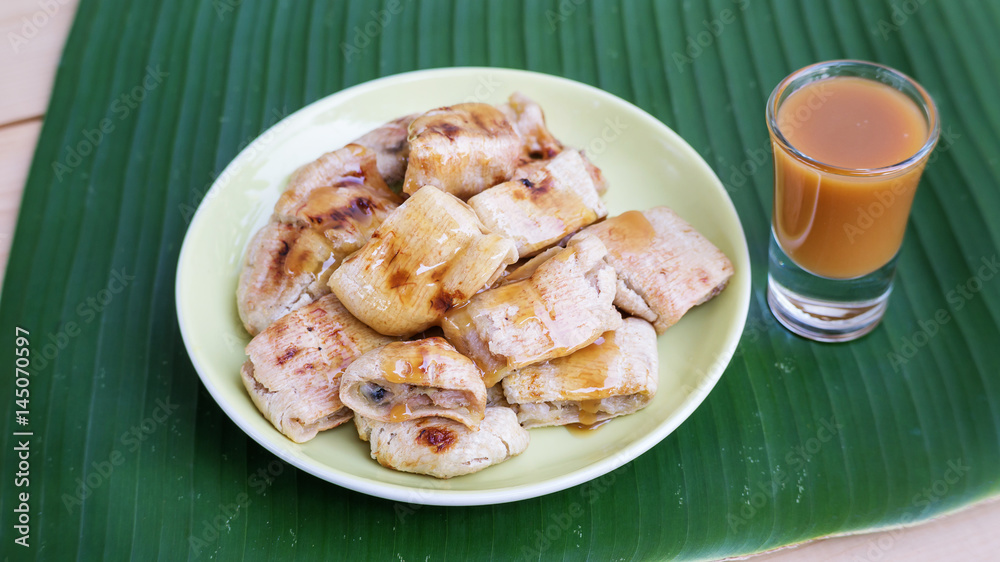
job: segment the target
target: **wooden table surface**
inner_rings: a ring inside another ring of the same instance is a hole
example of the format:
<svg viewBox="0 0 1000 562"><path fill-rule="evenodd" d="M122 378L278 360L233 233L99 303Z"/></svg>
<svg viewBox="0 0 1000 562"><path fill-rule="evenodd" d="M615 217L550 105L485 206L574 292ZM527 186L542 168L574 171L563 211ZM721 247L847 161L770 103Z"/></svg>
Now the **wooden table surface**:
<svg viewBox="0 0 1000 562"><path fill-rule="evenodd" d="M36 0L3 0L0 4L0 37L7 38L0 50L0 177L0 280L5 271L22 192L44 117L61 52L74 16L77 0L60 0L51 4L59 7L48 14ZM1000 500L976 505L964 511L927 523L906 529L820 540L754 557L755 561L781 561L802 559L868 561L923 560L991 560L1000 546ZM11 33L27 38L23 41L11 41Z"/></svg>

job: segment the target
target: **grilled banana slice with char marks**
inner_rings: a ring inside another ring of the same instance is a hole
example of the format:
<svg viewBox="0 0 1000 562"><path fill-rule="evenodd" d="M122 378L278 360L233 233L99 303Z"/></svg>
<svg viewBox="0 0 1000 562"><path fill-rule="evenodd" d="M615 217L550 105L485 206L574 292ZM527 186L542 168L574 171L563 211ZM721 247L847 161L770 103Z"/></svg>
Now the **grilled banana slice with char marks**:
<svg viewBox="0 0 1000 562"><path fill-rule="evenodd" d="M397 207L401 199L389 190L378 171L374 152L358 145L349 145L344 148L324 155L299 169L293 176L277 203L272 218L249 243L237 290L237 300L240 317L249 333L255 335L282 316L328 293L327 280L342 259L362 246L388 213Z"/></svg>
<svg viewBox="0 0 1000 562"><path fill-rule="evenodd" d="M330 278L329 286L352 313L375 330L387 335L408 337L437 324L448 310L465 302L474 294L491 285L518 256L512 240L488 232L470 208L460 200L432 186L426 186L418 191L389 216L360 250L345 260Z"/></svg>
<svg viewBox="0 0 1000 562"><path fill-rule="evenodd" d="M535 170L523 179L506 182L491 188L469 199L469 204L488 228L515 241L520 257L530 256L550 246L567 236L607 215L607 211L597 192L596 187L579 152L571 150L560 153L554 158L534 166Z"/></svg>
<svg viewBox="0 0 1000 562"><path fill-rule="evenodd" d="M487 398L486 389L479 370L472 360L460 354L444 338L434 337L421 340L392 343L367 353L352 363L344 373L340 393L342 402L361 416L385 422L399 422L422 417L438 416L456 420L475 430L483 419Z"/></svg>
<svg viewBox="0 0 1000 562"><path fill-rule="evenodd" d="M605 333L593 343L567 356L521 368L505 377L502 382L506 400L517 408L519 422L526 428L575 423L588 426L619 416L633 413L646 406L654 397L658 384L658 360L655 331L649 322L638 318L626 318L619 329Z"/></svg>
<svg viewBox="0 0 1000 562"><path fill-rule="evenodd" d="M351 418L352 412L340 400L341 374L356 358L393 340L375 332L350 315L333 295L327 295L281 318L251 340L245 349L249 358L241 369L242 380L255 405L274 427L297 443L308 441L321 431L335 427Z"/></svg>
<svg viewBox="0 0 1000 562"><path fill-rule="evenodd" d="M520 426L513 411L504 407L488 407L478 430L471 430L459 422L445 418L429 417L397 423L387 423L354 416L359 436L370 443L372 457L383 466L406 472L428 475L444 479L476 472L520 454L527 448L530 438L528 432Z"/></svg>
<svg viewBox="0 0 1000 562"><path fill-rule="evenodd" d="M563 150L563 145L552 135L547 126L543 112L539 104L519 92L515 92L509 96L507 103L499 106L500 111L505 114L522 142L522 158L532 160L553 158Z"/></svg>
<svg viewBox="0 0 1000 562"><path fill-rule="evenodd" d="M409 151L408 134L408 127L419 114L411 114L391 121L369 132L353 141L353 144L364 146L376 153L378 169L384 180L390 186L399 187L404 179Z"/></svg>
<svg viewBox="0 0 1000 562"><path fill-rule="evenodd" d="M493 386L513 369L569 354L592 343L606 331L617 329L621 323L621 316L614 307L615 283L614 270L602 260L607 251L598 239L593 239L578 243L572 243L539 265L528 278L504 284L474 296L468 304L449 312L442 323L446 338L463 354L475 360L483 371L487 387Z"/></svg>
<svg viewBox="0 0 1000 562"><path fill-rule="evenodd" d="M657 207L642 212L630 211L589 227L572 237L580 240L596 238L601 240L608 249L607 261L616 269L618 279L615 304L624 311L652 322L658 334L664 332L693 307L708 301L724 289L734 272L732 263L718 248L668 207Z"/></svg>
<svg viewBox="0 0 1000 562"><path fill-rule="evenodd" d="M431 185L465 200L488 188L508 180L513 174L518 164L522 145L521 141L505 115L495 107L481 103L465 103L429 111L414 120L409 127L409 142L410 150L403 191L411 195L424 186Z"/></svg>

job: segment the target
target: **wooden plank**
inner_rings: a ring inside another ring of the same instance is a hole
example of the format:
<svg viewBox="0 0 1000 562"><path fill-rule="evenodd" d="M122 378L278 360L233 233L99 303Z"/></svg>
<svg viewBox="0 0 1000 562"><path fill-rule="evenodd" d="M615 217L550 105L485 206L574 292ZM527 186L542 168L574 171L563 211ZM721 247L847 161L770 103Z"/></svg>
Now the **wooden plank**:
<svg viewBox="0 0 1000 562"><path fill-rule="evenodd" d="M804 559L817 560L877 561L882 562L923 560L986 560L994 557L998 544L996 529L1000 529L1000 501L988 501L965 510L919 526L883 532L832 538L816 541L750 558L756 562L793 562Z"/></svg>
<svg viewBox="0 0 1000 562"><path fill-rule="evenodd" d="M32 157L40 132L42 123L40 119L34 119L17 124L0 127L0 154L4 155L0 162L0 282L5 272L18 211L24 186Z"/></svg>
<svg viewBox="0 0 1000 562"><path fill-rule="evenodd" d="M0 5L0 73L0 126L39 117L44 114L48 103L57 64L79 0L3 0Z"/></svg>

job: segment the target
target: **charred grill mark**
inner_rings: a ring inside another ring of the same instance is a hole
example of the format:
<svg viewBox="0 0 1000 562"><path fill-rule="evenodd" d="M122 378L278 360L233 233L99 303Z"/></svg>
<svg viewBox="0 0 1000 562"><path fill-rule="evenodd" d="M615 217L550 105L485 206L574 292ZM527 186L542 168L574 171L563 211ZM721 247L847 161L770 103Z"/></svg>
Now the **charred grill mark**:
<svg viewBox="0 0 1000 562"><path fill-rule="evenodd" d="M435 283L440 283L449 270L443 267L439 267L431 272L430 276L432 281Z"/></svg>
<svg viewBox="0 0 1000 562"><path fill-rule="evenodd" d="M424 428L419 431L416 441L432 449L436 453L441 453L453 446L457 439L457 435L451 430L444 427L433 426Z"/></svg>
<svg viewBox="0 0 1000 562"><path fill-rule="evenodd" d="M453 301L449 295L444 292L440 292L430 300L430 307L442 314L450 310L453 306Z"/></svg>
<svg viewBox="0 0 1000 562"><path fill-rule="evenodd" d="M399 248L395 248L395 250L392 255L387 264L386 263L386 267L392 267L393 264L401 252Z"/></svg>
<svg viewBox="0 0 1000 562"><path fill-rule="evenodd" d="M278 365L283 365L294 357L299 351L298 347L291 346L282 354L278 356L276 360Z"/></svg>
<svg viewBox="0 0 1000 562"><path fill-rule="evenodd" d="M533 194L541 195L552 191L554 187L552 177L547 175L542 181L536 183L532 191Z"/></svg>
<svg viewBox="0 0 1000 562"><path fill-rule="evenodd" d="M409 275L407 272L400 270L395 270L389 275L388 284L391 289L396 289L403 286L413 284L409 280Z"/></svg>
<svg viewBox="0 0 1000 562"><path fill-rule="evenodd" d="M473 111L471 114L471 119L476 126L484 132L488 132L490 129L489 124L483 122L482 117L479 112Z"/></svg>
<svg viewBox="0 0 1000 562"><path fill-rule="evenodd" d="M457 304L465 301L466 297L461 291L449 292L445 290L439 290L439 292L431 299L430 304L431 309L437 311L442 314L446 313Z"/></svg>
<svg viewBox="0 0 1000 562"><path fill-rule="evenodd" d="M273 266L269 268L268 278L274 280L271 282L279 283L283 283L286 276L294 276L295 272L290 270L289 263L289 255L292 250L292 245L286 240L281 240L273 259Z"/></svg>
<svg viewBox="0 0 1000 562"><path fill-rule="evenodd" d="M455 136L461 131L461 128L451 123L444 122L439 124L433 125L428 129L447 138L454 143Z"/></svg>
<svg viewBox="0 0 1000 562"><path fill-rule="evenodd" d="M526 178L519 180L525 187L529 196L534 200L543 197L554 189L553 181L550 175L546 175L541 181L533 182Z"/></svg>
<svg viewBox="0 0 1000 562"><path fill-rule="evenodd" d="M323 225L328 228L333 229L339 229L354 226L363 220L369 220L377 207L377 203L366 197L357 197L344 206L333 209L325 214L320 214L309 216L309 221L315 226Z"/></svg>

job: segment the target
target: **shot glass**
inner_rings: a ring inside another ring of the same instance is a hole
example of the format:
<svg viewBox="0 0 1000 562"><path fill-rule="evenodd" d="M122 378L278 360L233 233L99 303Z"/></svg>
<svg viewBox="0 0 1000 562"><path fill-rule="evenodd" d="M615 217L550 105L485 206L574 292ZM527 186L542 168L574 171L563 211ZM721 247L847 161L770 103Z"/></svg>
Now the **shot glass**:
<svg viewBox="0 0 1000 562"><path fill-rule="evenodd" d="M922 87L906 75L888 67L864 61L840 60L815 64L794 72L776 86L767 102L766 117L773 150L774 174L774 199L768 273L768 304L777 320L794 333L813 340L827 342L848 341L864 336L878 325L885 312L913 198L926 162L938 139L941 126L934 102Z"/></svg>

